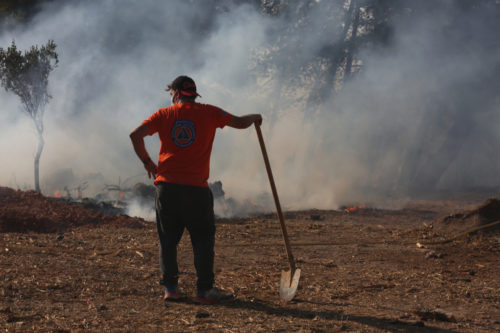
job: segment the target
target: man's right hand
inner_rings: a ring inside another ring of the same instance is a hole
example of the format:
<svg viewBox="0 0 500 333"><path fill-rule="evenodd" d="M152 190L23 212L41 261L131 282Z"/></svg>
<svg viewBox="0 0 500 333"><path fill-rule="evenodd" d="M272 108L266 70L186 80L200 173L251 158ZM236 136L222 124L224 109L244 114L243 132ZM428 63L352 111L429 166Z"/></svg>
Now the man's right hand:
<svg viewBox="0 0 500 333"><path fill-rule="evenodd" d="M262 116L259 114L248 114L250 115L238 116L233 116L233 117L228 124L228 126L239 129L243 129L247 128L253 124L255 123L260 126L262 123Z"/></svg>
<svg viewBox="0 0 500 333"><path fill-rule="evenodd" d="M253 115L255 116L254 123L259 126L261 126L263 120L261 115L259 114L255 114L257 115Z"/></svg>

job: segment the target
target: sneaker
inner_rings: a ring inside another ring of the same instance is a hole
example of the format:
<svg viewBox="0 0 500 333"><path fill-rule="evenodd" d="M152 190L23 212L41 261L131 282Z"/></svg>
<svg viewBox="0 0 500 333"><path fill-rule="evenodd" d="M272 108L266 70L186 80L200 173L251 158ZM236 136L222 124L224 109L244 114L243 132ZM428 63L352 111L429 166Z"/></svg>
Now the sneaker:
<svg viewBox="0 0 500 333"><path fill-rule="evenodd" d="M226 293L222 291L217 288L213 287L213 288L205 291L199 290L198 291L198 295L194 299L195 302L202 304L213 304L218 303L224 300L228 300L233 298L233 295L231 294Z"/></svg>
<svg viewBox="0 0 500 333"><path fill-rule="evenodd" d="M174 300L172 301L180 300L185 298L185 294L184 294L176 287L166 287L165 289L164 300L169 301Z"/></svg>

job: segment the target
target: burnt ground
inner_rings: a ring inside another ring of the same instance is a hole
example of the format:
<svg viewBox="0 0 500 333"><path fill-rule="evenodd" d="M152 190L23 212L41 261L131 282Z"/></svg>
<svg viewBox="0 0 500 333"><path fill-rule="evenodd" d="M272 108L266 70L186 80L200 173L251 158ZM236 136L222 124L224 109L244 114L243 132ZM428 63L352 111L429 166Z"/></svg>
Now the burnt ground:
<svg viewBox="0 0 500 333"><path fill-rule="evenodd" d="M444 242L456 235L496 219L495 206L479 200L415 201L398 210L364 208L348 213L339 210L286 212L285 217L297 265L303 271L295 300L285 303L279 299L278 290L281 271L288 268L278 221L273 214L243 218L218 220L216 248L216 277L218 286L234 293L236 299L217 305L197 305L188 300L176 303L163 301L159 277L157 236L154 224L126 216L106 217L77 205L46 198L33 192L22 192L0 187L0 327L7 332L52 331L57 332L90 331L249 332L483 332L500 331L500 233L498 229L489 228ZM194 295L195 276L188 236L184 235L179 247L180 287L190 295Z"/></svg>

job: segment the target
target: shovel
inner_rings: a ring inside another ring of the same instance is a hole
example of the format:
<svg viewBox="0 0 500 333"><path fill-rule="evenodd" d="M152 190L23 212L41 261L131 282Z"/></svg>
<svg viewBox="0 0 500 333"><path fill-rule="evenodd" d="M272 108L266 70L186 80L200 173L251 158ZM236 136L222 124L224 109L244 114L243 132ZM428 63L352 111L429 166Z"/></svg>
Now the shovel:
<svg viewBox="0 0 500 333"><path fill-rule="evenodd" d="M286 251L290 267L290 271L282 271L280 287L280 298L286 301L289 301L293 299L296 293L299 281L301 270L296 267L292 253L282 211L272 173L261 130L259 125L256 122L255 125L266 168L272 191L275 203L283 237L286 249Z"/></svg>

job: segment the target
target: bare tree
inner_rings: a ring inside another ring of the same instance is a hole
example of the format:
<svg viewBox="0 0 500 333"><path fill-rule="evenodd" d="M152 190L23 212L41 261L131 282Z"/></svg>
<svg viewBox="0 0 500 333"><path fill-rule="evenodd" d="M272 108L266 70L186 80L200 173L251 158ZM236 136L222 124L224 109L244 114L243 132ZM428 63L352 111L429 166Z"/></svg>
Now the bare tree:
<svg viewBox="0 0 500 333"><path fill-rule="evenodd" d="M57 46L53 40L49 40L47 44L39 48L38 46L32 46L31 49L22 53L13 41L10 47L5 50L0 47L0 74L1 84L6 91L10 91L19 96L22 106L22 110L30 116L34 123L38 139L38 144L34 162L34 174L35 190L40 193L39 174L39 163L44 145L43 133L44 129L43 118L45 107L51 97L48 93L48 80L50 72L58 65L58 56L55 50Z"/></svg>

